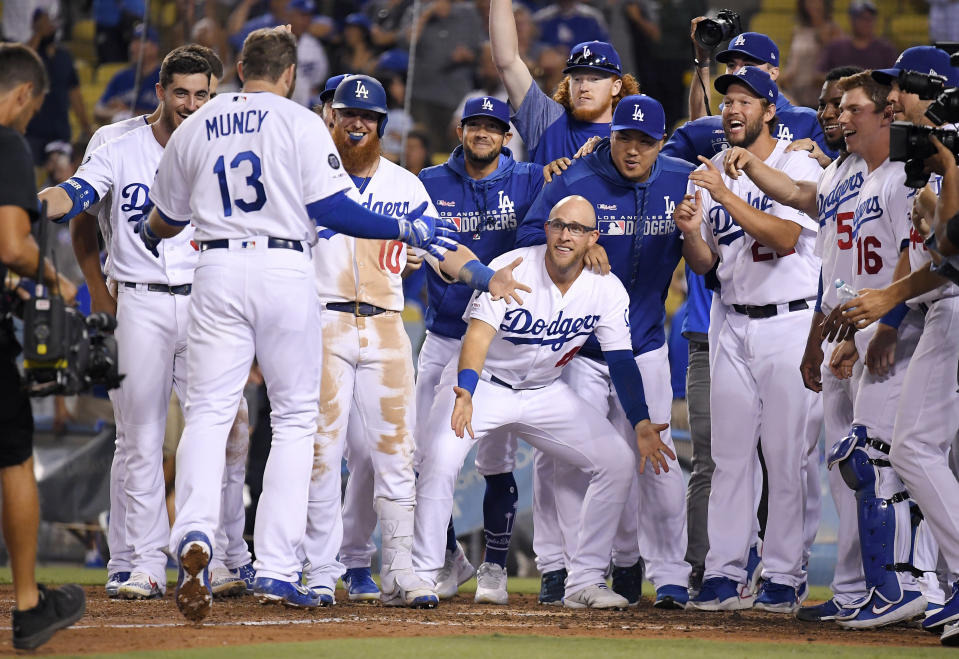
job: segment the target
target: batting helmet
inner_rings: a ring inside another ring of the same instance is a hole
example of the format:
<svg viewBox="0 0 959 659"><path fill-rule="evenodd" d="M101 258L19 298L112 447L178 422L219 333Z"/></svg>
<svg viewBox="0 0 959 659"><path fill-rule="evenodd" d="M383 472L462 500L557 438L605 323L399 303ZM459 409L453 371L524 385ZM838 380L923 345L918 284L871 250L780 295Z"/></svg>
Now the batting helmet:
<svg viewBox="0 0 959 659"><path fill-rule="evenodd" d="M383 115L378 123L378 136L382 138L387 121L387 98L385 90L379 81L368 75L357 74L346 77L338 84L330 106L334 109L350 108L367 110Z"/></svg>

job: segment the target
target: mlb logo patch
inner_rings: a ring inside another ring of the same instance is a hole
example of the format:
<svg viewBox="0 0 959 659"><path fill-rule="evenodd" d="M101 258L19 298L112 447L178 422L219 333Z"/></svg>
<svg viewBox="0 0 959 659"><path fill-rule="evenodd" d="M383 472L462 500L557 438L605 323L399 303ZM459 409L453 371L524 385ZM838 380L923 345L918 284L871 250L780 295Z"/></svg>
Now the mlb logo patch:
<svg viewBox="0 0 959 659"><path fill-rule="evenodd" d="M455 224L457 232L461 230L461 224L462 222L461 217L457 216L448 218L449 219Z"/></svg>
<svg viewBox="0 0 959 659"><path fill-rule="evenodd" d="M626 231L626 220L604 220L599 222L599 229L601 234L612 235L625 235Z"/></svg>

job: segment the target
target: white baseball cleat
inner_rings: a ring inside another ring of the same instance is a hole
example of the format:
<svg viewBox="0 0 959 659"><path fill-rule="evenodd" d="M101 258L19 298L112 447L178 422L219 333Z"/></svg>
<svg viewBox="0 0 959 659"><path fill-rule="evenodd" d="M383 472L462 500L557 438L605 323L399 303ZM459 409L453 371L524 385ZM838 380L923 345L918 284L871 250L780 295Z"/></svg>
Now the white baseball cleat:
<svg viewBox="0 0 959 659"><path fill-rule="evenodd" d="M165 593L165 584L162 586L148 574L140 572L133 572L128 580L118 587L117 594L120 599L129 599L138 600L162 598Z"/></svg>
<svg viewBox="0 0 959 659"><path fill-rule="evenodd" d="M239 571L234 571L223 566L212 569L210 575L212 592L214 597L233 597L245 594L247 585L245 580L239 575Z"/></svg>
<svg viewBox="0 0 959 659"><path fill-rule="evenodd" d="M630 604L627 600L613 591L604 583L599 583L584 588L569 596L564 597L563 604L566 608L581 609L585 608L626 610Z"/></svg>
<svg viewBox="0 0 959 659"><path fill-rule="evenodd" d="M386 606L403 606L414 608L432 609L437 607L439 600L435 591L427 582L416 575L410 570L402 570L393 573L390 578L384 577L380 598L381 603ZM386 584L393 582L392 590L388 590Z"/></svg>
<svg viewBox="0 0 959 659"><path fill-rule="evenodd" d="M455 550L446 552L444 565L437 576L435 594L441 599L448 599L457 594L459 586L474 576L476 570L467 558L461 544L457 541Z"/></svg>
<svg viewBox="0 0 959 659"><path fill-rule="evenodd" d="M496 563L484 562L480 566L477 572L477 585L474 602L504 605L508 603L507 576L506 569Z"/></svg>

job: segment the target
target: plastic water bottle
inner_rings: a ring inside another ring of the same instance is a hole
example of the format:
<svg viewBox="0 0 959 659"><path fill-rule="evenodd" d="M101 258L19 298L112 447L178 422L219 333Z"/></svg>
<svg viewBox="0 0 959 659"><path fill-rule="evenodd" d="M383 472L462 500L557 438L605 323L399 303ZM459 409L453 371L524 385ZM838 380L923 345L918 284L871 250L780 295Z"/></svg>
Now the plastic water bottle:
<svg viewBox="0 0 959 659"><path fill-rule="evenodd" d="M858 292L848 284L841 279L836 279L834 283L837 293L838 299L841 305L858 296Z"/></svg>

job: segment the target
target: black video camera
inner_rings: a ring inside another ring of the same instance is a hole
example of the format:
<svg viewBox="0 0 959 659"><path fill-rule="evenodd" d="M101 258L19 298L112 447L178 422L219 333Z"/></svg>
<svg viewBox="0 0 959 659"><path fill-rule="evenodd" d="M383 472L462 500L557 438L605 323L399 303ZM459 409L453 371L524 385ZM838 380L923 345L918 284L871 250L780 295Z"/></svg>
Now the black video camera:
<svg viewBox="0 0 959 659"><path fill-rule="evenodd" d="M737 12L727 9L720 9L715 18L707 18L697 24L694 35L695 40L704 48L712 51L722 43L743 32L741 17Z"/></svg>
<svg viewBox="0 0 959 659"><path fill-rule="evenodd" d="M904 162L906 174L906 186L914 188L923 188L929 180L929 174L923 172L925 160L936 153L936 148L929 139L930 135L934 135L948 149L954 154L959 154L959 133L932 127L915 125L909 122L894 121L890 129L890 160Z"/></svg>
<svg viewBox="0 0 959 659"><path fill-rule="evenodd" d="M921 73L916 71L904 70L900 70L897 81L898 85L904 92L918 95L921 100L931 100L935 99L943 92L947 80L946 77L930 73Z"/></svg>

